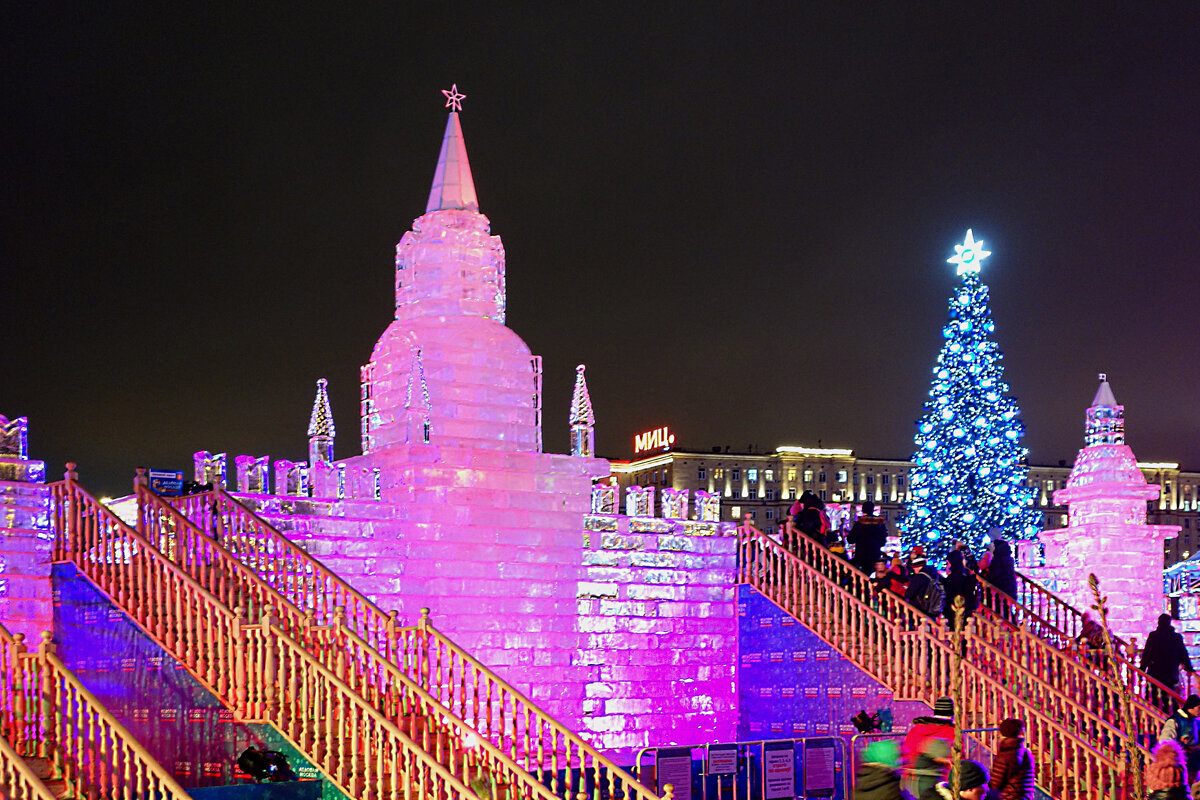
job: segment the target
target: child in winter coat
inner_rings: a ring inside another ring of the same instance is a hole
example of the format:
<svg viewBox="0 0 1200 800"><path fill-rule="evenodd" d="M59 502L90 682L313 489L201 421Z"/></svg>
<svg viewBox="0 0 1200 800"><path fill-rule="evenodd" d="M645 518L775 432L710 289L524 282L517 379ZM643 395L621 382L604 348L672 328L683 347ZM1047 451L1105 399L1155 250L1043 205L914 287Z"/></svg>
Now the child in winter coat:
<svg viewBox="0 0 1200 800"><path fill-rule="evenodd" d="M1188 777L1183 750L1177 742L1172 740L1165 740L1158 743L1153 754L1153 760L1146 769L1146 785L1149 800L1190 800L1191 796L1188 787Z"/></svg>
<svg viewBox="0 0 1200 800"><path fill-rule="evenodd" d="M993 759L989 785L991 789L1000 800L1035 800L1035 765L1031 752L1025 745L1025 725L1022 720L1009 718L1000 723L999 730L1001 740Z"/></svg>

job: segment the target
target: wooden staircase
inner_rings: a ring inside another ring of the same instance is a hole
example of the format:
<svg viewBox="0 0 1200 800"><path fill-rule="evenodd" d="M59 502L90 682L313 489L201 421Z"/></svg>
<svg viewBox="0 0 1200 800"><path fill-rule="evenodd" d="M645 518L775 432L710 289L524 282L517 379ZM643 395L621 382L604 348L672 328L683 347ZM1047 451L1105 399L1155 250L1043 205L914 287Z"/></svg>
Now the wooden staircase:
<svg viewBox="0 0 1200 800"><path fill-rule="evenodd" d="M51 634L45 632L36 652L27 652L22 634L11 635L0 625L0 798L111 798L115 800L138 800L150 796L164 800L187 800L188 795L165 769L153 759L123 726L55 655Z"/></svg>
<svg viewBox="0 0 1200 800"><path fill-rule="evenodd" d="M228 574L247 572L274 590L315 625L332 627L351 661L371 664L370 669L398 670L448 715L484 742L503 752L548 786L557 797L573 800L573 792L587 789L613 797L621 792L639 800L654 800L655 794L434 627L425 608L415 626L398 626L395 613L384 611L284 535L220 488L169 501L185 520L174 519L164 528L164 500L139 489L139 504L153 511L138 522L147 535L167 540L176 535L184 536L183 551L217 561L231 557L237 565L221 567ZM567 771L576 772L576 784L563 779ZM397 676L392 686L404 682Z"/></svg>
<svg viewBox="0 0 1200 800"><path fill-rule="evenodd" d="M1125 797L1129 758L1146 759L1149 753L1129 740L1119 725L1120 690L1089 671L1086 681L1077 665L1049 656L1050 649L1030 641L1030 634L1012 635L981 619L969 623L961 644L961 659L955 658L953 641L946 629L892 593L873 594L867 576L816 542L802 538L794 555L747 522L739 530L739 581L752 586L893 692L898 699L920 700L931 706L937 697L950 695L954 678L962 681L964 727L990 726L1009 716L1026 720L1027 741L1039 762L1039 783L1050 796L1064 799ZM1070 678L1070 691L1062 690L1051 681L1060 677Z"/></svg>
<svg viewBox="0 0 1200 800"><path fill-rule="evenodd" d="M468 784L481 781L499 784L510 799L574 800L577 788L620 790L644 800L657 797L516 693L508 693L498 678L423 621L406 628L334 580L338 595L322 591L322 581L333 580L306 561L270 584L174 508L138 485L139 517L134 531L78 486L71 466L66 480L51 485L54 501L55 558L73 564L242 719L271 723L343 791L353 797L396 798L414 791L422 796L473 797ZM286 552L279 543L256 553L263 563Z"/></svg>

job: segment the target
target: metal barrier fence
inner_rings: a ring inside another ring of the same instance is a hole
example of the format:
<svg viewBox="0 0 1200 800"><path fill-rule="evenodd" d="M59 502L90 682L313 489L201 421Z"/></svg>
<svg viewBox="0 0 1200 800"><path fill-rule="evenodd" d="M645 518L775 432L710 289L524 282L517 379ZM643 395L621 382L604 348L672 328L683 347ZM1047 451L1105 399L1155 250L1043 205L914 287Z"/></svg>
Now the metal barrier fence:
<svg viewBox="0 0 1200 800"><path fill-rule="evenodd" d="M999 731L998 727L988 727L986 728L964 729L963 758L978 761L990 771L993 753L984 740L991 737L980 736L983 734L991 734ZM852 776L859 766L863 749L871 742L889 739L899 741L903 740L905 733L873 733L867 734L859 733L850 737L849 752L850 765L847 773Z"/></svg>
<svg viewBox="0 0 1200 800"><path fill-rule="evenodd" d="M820 736L713 744L702 744L647 748L638 752L634 775L647 787L656 787L660 795L668 783L674 787L673 800L792 800L796 798L831 798L835 800L848 800L850 796L849 768L850 752L845 739L837 736Z"/></svg>

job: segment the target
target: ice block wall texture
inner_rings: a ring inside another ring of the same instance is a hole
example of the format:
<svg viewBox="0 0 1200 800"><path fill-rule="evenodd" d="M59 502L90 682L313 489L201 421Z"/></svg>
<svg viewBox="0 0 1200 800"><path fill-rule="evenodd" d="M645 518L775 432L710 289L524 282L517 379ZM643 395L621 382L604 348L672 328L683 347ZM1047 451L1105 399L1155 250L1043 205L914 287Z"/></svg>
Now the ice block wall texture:
<svg viewBox="0 0 1200 800"><path fill-rule="evenodd" d="M581 460L556 455L546 471L525 473L526 491L518 491L515 469L509 471L510 488L484 503L475 495L438 486L413 489L410 501L394 504L359 501L296 503L283 498L242 498L330 568L386 609L397 608L404 622L413 623L422 607L432 608L432 622L557 718L609 751L679 741L680 731L716 739L732 736L736 712L733 679L736 633L733 617L733 587L736 546L732 525L618 517L590 517L585 530L584 515L577 507L588 495L566 491L589 483L567 469ZM486 452L473 455L545 466L546 456ZM537 491L538 487L558 486L561 492Z"/></svg>
<svg viewBox="0 0 1200 800"><path fill-rule="evenodd" d="M894 731L905 731L915 717L932 712L929 707L917 701L896 701L891 690L868 675L751 586L738 586L738 700L740 711L736 736L742 741L819 736L853 735L856 731L849 718L862 710L870 714L884 707L892 710Z"/></svg>
<svg viewBox="0 0 1200 800"><path fill-rule="evenodd" d="M0 481L0 620L11 633L23 633L31 646L40 640L40 632L51 629L53 624L52 595L50 574L52 541L49 518L50 489L43 483L30 483L22 481Z"/></svg>
<svg viewBox="0 0 1200 800"><path fill-rule="evenodd" d="M1097 575L1102 593L1108 597L1110 628L1121 638L1136 637L1140 642L1156 627L1158 615L1164 612L1162 571L1164 541L1179 534L1179 526L1146 524L1146 503L1157 498L1160 488L1147 483L1129 446L1122 444L1097 444L1081 449L1066 487L1055 492L1054 503L1070 507L1068 527L1043 531L1040 537L1045 544L1046 565L1053 571L1059 594L1074 607L1085 611L1095 603L1087 581L1090 573Z"/></svg>
<svg viewBox="0 0 1200 800"><path fill-rule="evenodd" d="M55 641L58 656L164 768L168 769L184 788L226 785L248 779L235 769L236 756L251 744L283 752L301 780L321 779L320 773L270 725L239 723L228 709L89 582L77 574L73 564L57 564L53 572L55 603ZM343 800L344 796L327 782L323 782L323 800Z"/></svg>

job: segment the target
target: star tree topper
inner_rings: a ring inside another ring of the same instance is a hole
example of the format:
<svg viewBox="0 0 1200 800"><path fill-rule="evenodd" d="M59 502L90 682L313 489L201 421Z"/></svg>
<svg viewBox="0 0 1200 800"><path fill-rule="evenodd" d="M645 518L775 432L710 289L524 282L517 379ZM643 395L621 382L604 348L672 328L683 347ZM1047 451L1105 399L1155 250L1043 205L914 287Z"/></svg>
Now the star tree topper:
<svg viewBox="0 0 1200 800"><path fill-rule="evenodd" d="M947 263L958 265L957 276L969 272L979 272L980 268L979 262L991 255L991 251L983 250L983 240L974 241L972 230L968 229L963 245L955 245L956 254L948 259Z"/></svg>
<svg viewBox="0 0 1200 800"><path fill-rule="evenodd" d="M461 111L461 100L465 99L466 95L458 92L456 82L450 90L440 90L447 99L445 106L453 111Z"/></svg>

